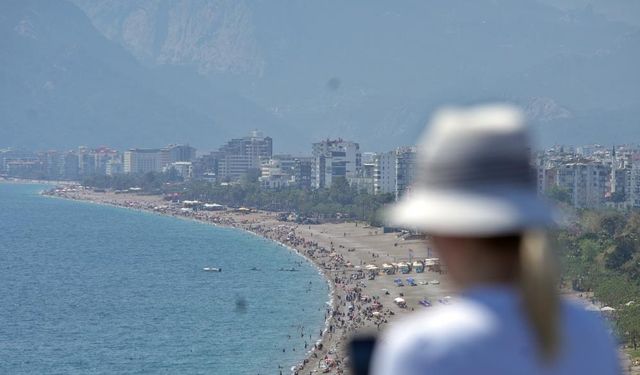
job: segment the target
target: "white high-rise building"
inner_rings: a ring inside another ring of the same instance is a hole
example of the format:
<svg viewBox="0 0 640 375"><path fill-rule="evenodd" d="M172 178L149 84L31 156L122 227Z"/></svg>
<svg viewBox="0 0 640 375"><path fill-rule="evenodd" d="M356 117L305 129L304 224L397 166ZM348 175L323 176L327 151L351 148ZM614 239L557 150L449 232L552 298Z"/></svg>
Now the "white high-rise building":
<svg viewBox="0 0 640 375"><path fill-rule="evenodd" d="M396 188L396 152L394 151L376 154L374 158L374 168L373 172L374 180L374 194L384 194L391 193L395 194Z"/></svg>
<svg viewBox="0 0 640 375"><path fill-rule="evenodd" d="M163 166L164 156L162 150L158 149L131 149L124 152L123 165L124 173L133 174L141 174L151 172L162 172L164 165Z"/></svg>
<svg viewBox="0 0 640 375"><path fill-rule="evenodd" d="M601 206L604 202L605 196L609 190L610 176L611 171L610 167L599 163L567 163L555 169L556 175L553 180L558 187L566 191L570 194L572 206L580 208L593 207Z"/></svg>
<svg viewBox="0 0 640 375"><path fill-rule="evenodd" d="M356 177L358 171L361 166L361 154L358 143L347 141L341 139L335 140L328 140L313 144L313 151L312 155L314 159L312 170L312 186L315 188L326 188L330 187L334 179L340 177L347 179Z"/></svg>
<svg viewBox="0 0 640 375"><path fill-rule="evenodd" d="M633 207L640 207L640 153L632 157L631 167L629 170L627 177L626 195L628 204Z"/></svg>
<svg viewBox="0 0 640 375"><path fill-rule="evenodd" d="M395 188L396 200L409 189L409 187L413 181L416 173L416 147L400 147L395 150L396 165L395 170L396 175L395 178Z"/></svg>
<svg viewBox="0 0 640 375"><path fill-rule="evenodd" d="M218 177L224 179L229 179L234 180L238 179L252 169L261 169L261 161L271 159L273 147L271 137L265 137L260 131L252 131L250 135L246 137L230 140L226 145L222 146L216 154L218 161Z"/></svg>

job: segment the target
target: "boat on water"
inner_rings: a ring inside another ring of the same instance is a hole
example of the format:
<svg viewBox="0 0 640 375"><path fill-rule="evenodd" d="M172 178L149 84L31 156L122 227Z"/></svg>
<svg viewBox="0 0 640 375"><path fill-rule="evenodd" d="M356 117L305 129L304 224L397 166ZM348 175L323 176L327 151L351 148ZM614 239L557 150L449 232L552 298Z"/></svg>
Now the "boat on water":
<svg viewBox="0 0 640 375"><path fill-rule="evenodd" d="M213 272L222 272L222 268L212 267L204 267L203 269L204 271Z"/></svg>

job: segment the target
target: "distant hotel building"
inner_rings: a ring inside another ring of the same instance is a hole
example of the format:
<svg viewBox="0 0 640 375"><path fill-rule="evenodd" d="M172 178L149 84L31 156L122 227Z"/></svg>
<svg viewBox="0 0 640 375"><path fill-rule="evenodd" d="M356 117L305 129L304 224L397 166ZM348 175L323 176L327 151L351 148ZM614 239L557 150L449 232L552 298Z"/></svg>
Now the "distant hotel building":
<svg viewBox="0 0 640 375"><path fill-rule="evenodd" d="M542 195L557 194L568 203L577 208L595 208L603 206L608 206L614 208L622 208L633 205L632 180L632 154L622 147L607 149L599 145L579 146L574 152L571 148L556 147L537 154L536 160L538 193Z"/></svg>
<svg viewBox="0 0 640 375"><path fill-rule="evenodd" d="M358 143L340 140L327 140L321 142L313 143L312 157L314 158L314 162L312 172L312 186L315 188L327 188L331 186L333 180L338 177L342 177L348 179L356 176L361 166L361 154Z"/></svg>
<svg viewBox="0 0 640 375"><path fill-rule="evenodd" d="M131 174L142 174L150 172L161 172L163 167L163 154L161 149L131 149L124 152L123 165L124 173Z"/></svg>
<svg viewBox="0 0 640 375"><path fill-rule="evenodd" d="M628 170L627 178L626 191L627 192L626 199L629 205L633 207L640 207L640 153L632 155L632 161L631 166Z"/></svg>
<svg viewBox="0 0 640 375"><path fill-rule="evenodd" d="M232 140L220 148L218 152L213 154L217 161L217 174L219 180L236 180L247 173L251 169L261 169L261 161L271 159L273 152L272 137L265 137L260 131L253 131L249 136Z"/></svg>
<svg viewBox="0 0 640 375"><path fill-rule="evenodd" d="M395 169L396 176L395 177L395 190L396 200L409 189L414 180L417 167L416 162L416 147L400 147L395 150L395 160L396 164Z"/></svg>
<svg viewBox="0 0 640 375"><path fill-rule="evenodd" d="M171 145L161 149L131 149L124 152L123 163L123 172L129 174L142 174L150 172L163 172L170 164L178 162L192 162L195 158L196 149L188 145Z"/></svg>
<svg viewBox="0 0 640 375"><path fill-rule="evenodd" d="M396 168L397 160L395 151L388 151L390 152L378 153L374 158L374 166L373 173L374 179L373 183L374 187L374 194L389 194L387 193L395 194L396 186Z"/></svg>
<svg viewBox="0 0 640 375"><path fill-rule="evenodd" d="M259 179L262 187L269 189L277 189L285 187L293 187L307 189L311 188L311 172L313 161L311 157L294 157L290 155L273 155L271 159L263 161L261 169L261 175Z"/></svg>

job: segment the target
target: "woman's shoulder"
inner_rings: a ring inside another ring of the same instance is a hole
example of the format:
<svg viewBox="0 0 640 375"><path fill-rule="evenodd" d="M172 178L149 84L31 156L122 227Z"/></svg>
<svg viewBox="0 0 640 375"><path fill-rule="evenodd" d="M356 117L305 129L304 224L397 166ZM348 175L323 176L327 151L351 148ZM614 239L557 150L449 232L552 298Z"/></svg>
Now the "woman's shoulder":
<svg viewBox="0 0 640 375"><path fill-rule="evenodd" d="M428 337L446 339L453 339L461 335L481 334L489 332L496 323L496 316L488 309L482 305L466 299L459 299L454 304L437 306L421 312L415 313L403 320L393 325L389 331L389 335L397 335L405 337L419 337L423 338Z"/></svg>
<svg viewBox="0 0 640 375"><path fill-rule="evenodd" d="M434 307L407 317L391 325L379 340L374 358L374 374L387 374L402 373L406 374L425 373L426 369L433 373L445 373L443 366L450 367L452 362L460 366L470 363L477 365L484 360L483 353L491 350L497 332L500 328L500 320L491 310L476 302L462 298L456 300L453 304Z"/></svg>
<svg viewBox="0 0 640 375"><path fill-rule="evenodd" d="M395 337L402 337L404 342L408 342L411 337L422 341L449 342L467 341L471 338L479 339L502 333L506 327L512 329L522 321L521 311L518 304L514 301L494 301L488 302L465 298L460 298L450 305L440 305L421 312L416 313L392 325L383 337L383 340L391 340ZM589 336L594 338L611 337L608 328L599 313L587 310L581 305L572 301L562 299L561 304L561 325L567 334L577 337L585 338Z"/></svg>
<svg viewBox="0 0 640 375"><path fill-rule="evenodd" d="M578 347L587 346L592 349L601 351L602 347L607 348L615 347L615 343L613 339L613 335L608 324L599 311L595 311L587 310L584 305L572 300L563 300L562 305L561 325L565 334L565 338L569 340L571 344Z"/></svg>
<svg viewBox="0 0 640 375"><path fill-rule="evenodd" d="M495 298L491 296L486 300L459 298L454 304L434 307L412 315L392 325L381 338L376 356L376 362L379 368L393 370L387 366L405 365L419 360L421 368L439 369L440 364L461 366L465 363L477 364L499 359L505 367L511 361L518 362L517 366L522 366L523 361L530 364L534 369L535 357L534 342L523 318L517 300L510 298ZM563 300L561 304L561 328L564 338L563 367L574 368L577 362L584 363L591 362L583 356L598 358L599 364L593 365L602 369L604 374L612 373L606 369L616 368L616 360L615 344L602 320L597 314L585 310L583 306ZM396 371L377 372L381 374L398 373Z"/></svg>
<svg viewBox="0 0 640 375"><path fill-rule="evenodd" d="M470 300L459 299L453 304L433 307L421 312L415 313L391 325L380 339L380 346L385 348L392 352L410 352L419 347L423 355L430 356L429 352L444 354L455 348L459 352L466 344L487 340L494 335L500 324L498 317L483 305Z"/></svg>

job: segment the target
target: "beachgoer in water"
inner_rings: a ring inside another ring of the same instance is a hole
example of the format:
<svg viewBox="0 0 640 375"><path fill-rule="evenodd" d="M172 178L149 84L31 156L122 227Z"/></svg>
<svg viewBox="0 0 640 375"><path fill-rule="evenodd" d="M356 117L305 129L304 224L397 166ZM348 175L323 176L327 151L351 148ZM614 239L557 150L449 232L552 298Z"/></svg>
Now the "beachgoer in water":
<svg viewBox="0 0 640 375"><path fill-rule="evenodd" d="M453 304L444 304L397 323L386 333L375 351L372 366L374 375L463 374L588 374L611 375L620 373L616 347L600 319L578 305L561 300L558 294L554 262L545 233L553 224L551 210L536 196L536 179L531 167L529 135L521 111L502 105L442 111L435 118L417 153L418 175L414 186L389 213L391 224L428 233L443 262L447 267L451 282L460 289L461 297Z"/></svg>

